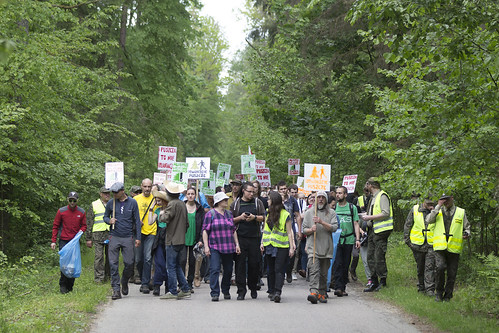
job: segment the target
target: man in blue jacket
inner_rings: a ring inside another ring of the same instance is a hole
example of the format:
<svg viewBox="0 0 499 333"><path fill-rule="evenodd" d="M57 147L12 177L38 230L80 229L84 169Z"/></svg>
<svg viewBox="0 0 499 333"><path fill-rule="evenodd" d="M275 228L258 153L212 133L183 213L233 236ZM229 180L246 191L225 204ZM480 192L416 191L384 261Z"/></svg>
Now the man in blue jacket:
<svg viewBox="0 0 499 333"><path fill-rule="evenodd" d="M111 285L113 290L112 297L113 300L120 299L122 294L128 295L128 280L133 275L134 253L133 247L134 247L133 235L135 235L135 247L140 246L141 238L141 223L139 213L138 204L134 199L127 196L124 190L124 183L118 182L112 185L110 189L114 198L107 203L104 216L105 223L110 224L109 258L111 277ZM124 266L121 282L121 293L120 292L119 259L119 253L120 249L122 254Z"/></svg>

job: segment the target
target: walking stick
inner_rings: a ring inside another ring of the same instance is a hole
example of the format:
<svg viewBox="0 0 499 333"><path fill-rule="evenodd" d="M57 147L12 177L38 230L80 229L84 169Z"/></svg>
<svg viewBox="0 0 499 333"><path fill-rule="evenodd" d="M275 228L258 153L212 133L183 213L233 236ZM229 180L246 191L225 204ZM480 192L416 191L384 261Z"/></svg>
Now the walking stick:
<svg viewBox="0 0 499 333"><path fill-rule="evenodd" d="M313 253L313 264L315 264L315 260L316 244L316 231L314 232L314 236ZM316 196L314 204L314 216L317 216L317 196Z"/></svg>
<svg viewBox="0 0 499 333"><path fill-rule="evenodd" d="M113 213L112 217L114 220L115 216L115 198L113 198ZM112 228L114 231L116 220L114 224L113 222Z"/></svg>

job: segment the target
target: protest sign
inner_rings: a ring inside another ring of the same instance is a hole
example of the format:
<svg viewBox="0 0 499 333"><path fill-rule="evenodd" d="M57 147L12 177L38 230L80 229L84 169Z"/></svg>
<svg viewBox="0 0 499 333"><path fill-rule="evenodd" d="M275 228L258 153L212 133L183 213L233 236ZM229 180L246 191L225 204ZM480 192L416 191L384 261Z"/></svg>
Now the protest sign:
<svg viewBox="0 0 499 333"><path fill-rule="evenodd" d="M188 164L188 179L206 179L210 178L210 157L191 157L186 159L186 163Z"/></svg>
<svg viewBox="0 0 499 333"><path fill-rule="evenodd" d="M106 188L110 188L113 184L117 182L121 182L124 183L124 166L123 162L108 162L106 163L105 164L105 186Z"/></svg>
<svg viewBox="0 0 499 333"><path fill-rule="evenodd" d="M156 173L155 171L153 179L153 184L163 184L166 179L167 174L165 173ZM170 173L171 175L171 172Z"/></svg>
<svg viewBox="0 0 499 333"><path fill-rule="evenodd" d="M205 179L200 181L201 192L202 192L206 195L213 195L215 194L216 182L216 178L215 174L211 169L210 171L210 177L209 179Z"/></svg>
<svg viewBox="0 0 499 333"><path fill-rule="evenodd" d="M188 164L185 162L174 162L176 163L173 163L172 173L171 171L172 177L171 181L175 183L182 184L186 187L187 187L187 183L188 177L187 179L188 168Z"/></svg>
<svg viewBox="0 0 499 333"><path fill-rule="evenodd" d="M224 187L225 183L226 183L226 179L224 178L216 178L216 187L220 186L223 187Z"/></svg>
<svg viewBox="0 0 499 333"><path fill-rule="evenodd" d="M288 175L299 175L300 173L300 159L288 159Z"/></svg>
<svg viewBox="0 0 499 333"><path fill-rule="evenodd" d="M348 193L352 193L355 191L355 187L358 175L345 175L343 178L343 180L342 185L346 187L348 191Z"/></svg>
<svg viewBox="0 0 499 333"><path fill-rule="evenodd" d="M270 173L270 169L268 168L263 168L259 169L256 169L256 175L257 179L260 183L260 186L263 187L270 187L271 185Z"/></svg>
<svg viewBox="0 0 499 333"><path fill-rule="evenodd" d="M158 170L167 170L171 171L173 166L173 163L176 162L177 148L175 147L159 146L158 159Z"/></svg>
<svg viewBox="0 0 499 333"><path fill-rule="evenodd" d="M236 179L238 179L242 181L244 180L244 175L242 174L235 174L234 177Z"/></svg>
<svg viewBox="0 0 499 333"><path fill-rule="evenodd" d="M304 163L304 189L311 191L318 191L320 190L325 191L329 191L330 187L330 181L331 167L330 165L316 164L310 164Z"/></svg>
<svg viewBox="0 0 499 333"><path fill-rule="evenodd" d="M256 172L255 162L256 158L255 155L241 155L241 173L244 174L255 174Z"/></svg>
<svg viewBox="0 0 499 333"><path fill-rule="evenodd" d="M255 160L255 168L258 169L265 168L265 160Z"/></svg>
<svg viewBox="0 0 499 333"><path fill-rule="evenodd" d="M221 179L221 178L225 179L225 183L228 184L229 182L230 177L231 165L229 164L218 163L217 174L217 179Z"/></svg>

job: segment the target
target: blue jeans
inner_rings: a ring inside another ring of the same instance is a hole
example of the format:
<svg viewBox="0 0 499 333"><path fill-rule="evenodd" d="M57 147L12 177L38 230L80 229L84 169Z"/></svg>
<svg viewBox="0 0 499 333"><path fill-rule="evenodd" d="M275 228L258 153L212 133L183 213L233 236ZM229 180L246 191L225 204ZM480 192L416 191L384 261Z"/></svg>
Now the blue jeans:
<svg viewBox="0 0 499 333"><path fill-rule="evenodd" d="M155 235L149 235L141 234L141 250L139 254L139 264L140 262L142 267L141 284L144 285L148 285L151 279L152 254L152 247L155 239Z"/></svg>
<svg viewBox="0 0 499 333"><path fill-rule="evenodd" d="M187 282L180 263L181 257L185 251L185 245L170 245L166 246L167 267L168 281L168 288L170 293L177 296L177 280L180 287L183 292L189 292L190 290L189 286Z"/></svg>
<svg viewBox="0 0 499 333"><path fill-rule="evenodd" d="M223 274L221 286L223 295L228 294L230 289L233 266L233 253L225 254L221 253L217 250L213 249L210 249L211 254L210 257L210 285L211 291L210 293L211 297L218 297L220 294L219 276L220 272L220 266L223 265Z"/></svg>

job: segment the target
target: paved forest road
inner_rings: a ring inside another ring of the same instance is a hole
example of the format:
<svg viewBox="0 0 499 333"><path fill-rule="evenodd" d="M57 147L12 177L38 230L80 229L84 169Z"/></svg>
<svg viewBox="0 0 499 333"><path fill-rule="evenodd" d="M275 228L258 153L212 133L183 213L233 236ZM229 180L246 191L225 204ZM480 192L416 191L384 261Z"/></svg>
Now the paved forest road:
<svg viewBox="0 0 499 333"><path fill-rule="evenodd" d="M281 303L277 304L269 301L265 286L259 291L258 298L253 300L248 293L244 301L236 301L236 286L231 287L232 300L211 301L208 284L202 283L200 287L196 288L190 299L176 300L161 300L151 294L145 295L138 292L139 286L130 284L130 294L119 300L104 305L89 332L193 332L209 333L216 332L252 332L299 332L304 333L315 332L375 332L379 333L392 332L418 332L418 327L410 323L411 319L396 308L374 300L370 295L363 294L361 283L349 284L348 288L349 296L340 298L331 294L327 304L311 304L306 299L308 292L308 284L303 278L299 277L290 284L285 282ZM160 294L164 293L163 286Z"/></svg>

